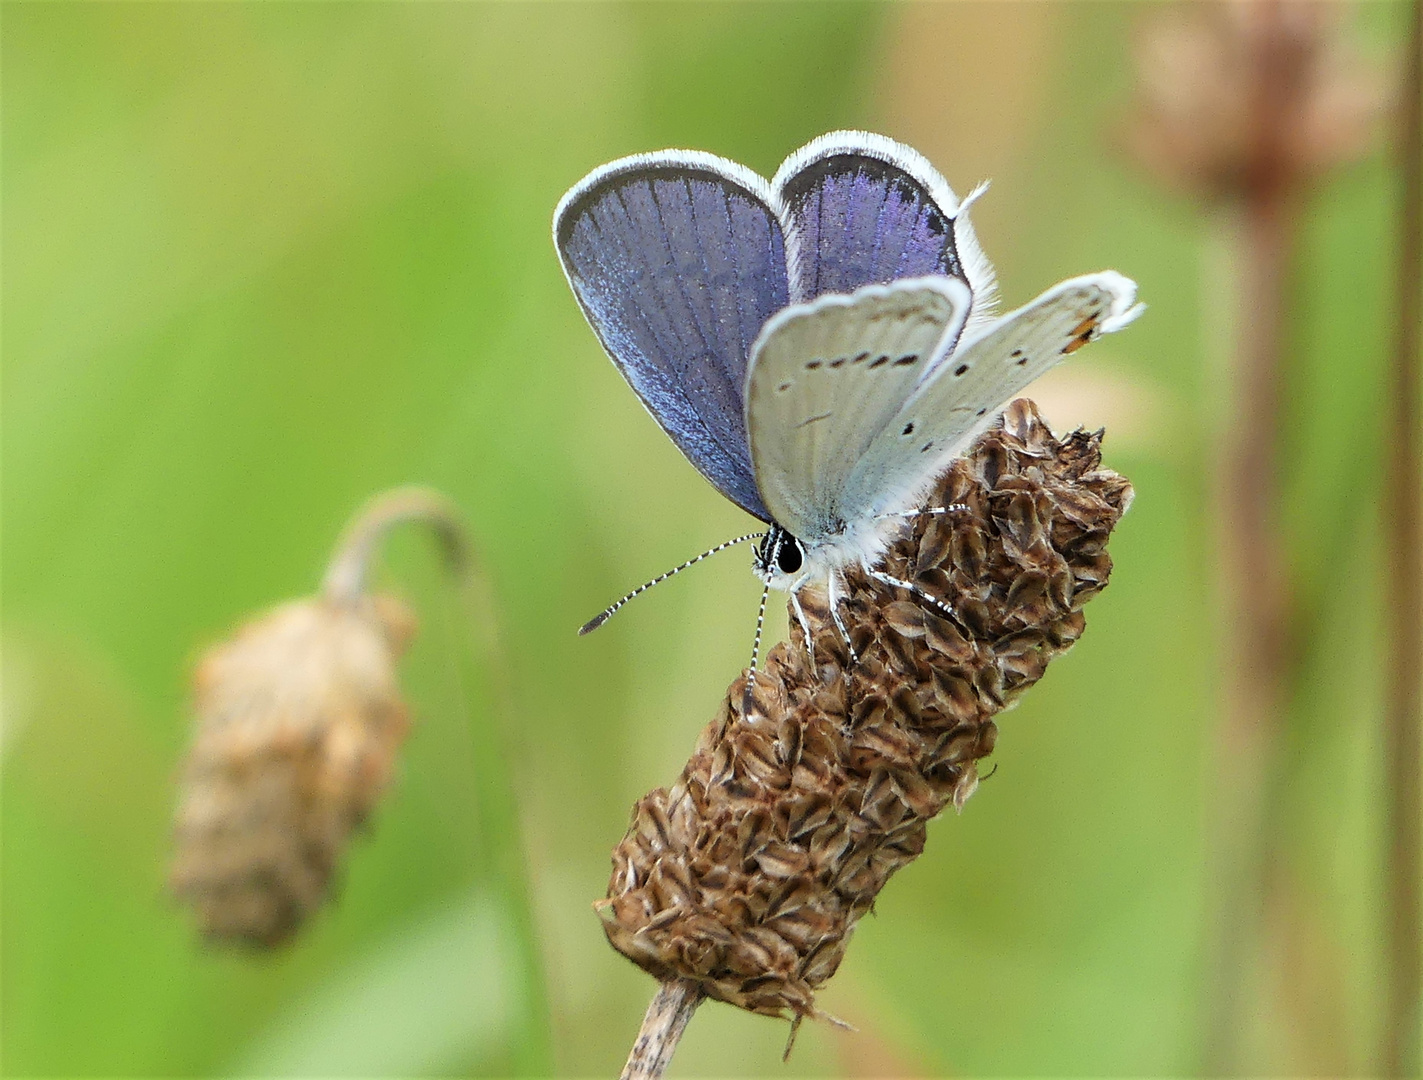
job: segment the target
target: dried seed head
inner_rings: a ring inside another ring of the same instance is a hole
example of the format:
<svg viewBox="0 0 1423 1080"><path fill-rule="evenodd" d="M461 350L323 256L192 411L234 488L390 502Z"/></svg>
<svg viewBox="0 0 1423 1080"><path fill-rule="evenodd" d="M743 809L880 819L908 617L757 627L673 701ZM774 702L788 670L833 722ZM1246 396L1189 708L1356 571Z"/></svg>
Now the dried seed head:
<svg viewBox="0 0 1423 1080"><path fill-rule="evenodd" d="M950 804L960 810L978 784L977 762L992 752L997 732L992 717L1019 697L1083 631L1082 605L1105 586L1111 568L1105 542L1133 496L1127 480L1100 467L1100 434L1076 432L1058 441L1025 399L942 475L926 505L966 504L965 513L911 517L889 549L883 568L920 591L885 586L856 571L849 573L841 613L859 658L854 665L829 615L824 594L801 593L815 644L812 661L797 633L771 651L765 669L733 682L719 716L704 730L682 775L670 789L656 789L636 804L628 833L614 851L608 898L597 906L613 947L660 979L690 979L707 995L758 1013L788 1017L815 1016L814 990L836 972L853 928L891 875L923 851L927 822Z"/></svg>
<svg viewBox="0 0 1423 1080"><path fill-rule="evenodd" d="M1136 114L1126 133L1132 154L1150 171L1170 186L1210 199L1239 197L1258 185L1291 185L1363 155L1376 139L1385 104L1383 83L1350 48L1343 28L1348 5L1290 0L1231 0L1225 3L1183 6L1151 17L1138 36L1133 50L1137 77Z"/></svg>
<svg viewBox="0 0 1423 1080"><path fill-rule="evenodd" d="M411 486L381 493L360 509L337 545L318 597L286 603L261 616L201 659L194 677L195 733L181 780L170 885L177 896L194 907L208 938L271 946L286 940L325 899L351 834L367 817L390 779L396 755L410 724L399 690L396 663L416 631L414 615L394 598L369 595L368 582L382 541L395 526L420 522L438 539L457 586L465 590L477 585L466 529L453 503L439 492Z"/></svg>
<svg viewBox="0 0 1423 1080"><path fill-rule="evenodd" d="M174 892L194 907L205 936L271 946L285 939L324 901L348 840L373 807L391 776L395 755L410 725L396 678L396 661L416 629L410 611L390 597L343 603L321 598L286 603L264 614L201 658L194 677L195 737L185 766L176 824L176 852L170 879Z"/></svg>

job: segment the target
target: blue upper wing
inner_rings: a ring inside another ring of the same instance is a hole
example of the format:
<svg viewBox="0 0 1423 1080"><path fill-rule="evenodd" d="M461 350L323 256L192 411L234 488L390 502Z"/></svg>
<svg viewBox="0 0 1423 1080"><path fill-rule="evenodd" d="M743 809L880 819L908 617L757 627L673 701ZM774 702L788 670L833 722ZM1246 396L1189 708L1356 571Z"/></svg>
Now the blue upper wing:
<svg viewBox="0 0 1423 1080"><path fill-rule="evenodd" d="M993 274L965 219L959 220L961 204L941 175L917 152L882 136L861 132L834 132L813 141L786 160L772 184L788 235L792 300L804 301L825 293L849 293L864 285L922 276L950 276L964 281L973 293L974 313L983 316L993 297Z"/></svg>
<svg viewBox="0 0 1423 1080"><path fill-rule="evenodd" d="M692 464L729 498L761 520L771 520L754 483L743 408L749 351L765 321L789 301L783 232L766 181L735 163L697 152L672 151L623 159L594 171L565 195L554 216L554 240L569 281L590 325L639 398Z"/></svg>

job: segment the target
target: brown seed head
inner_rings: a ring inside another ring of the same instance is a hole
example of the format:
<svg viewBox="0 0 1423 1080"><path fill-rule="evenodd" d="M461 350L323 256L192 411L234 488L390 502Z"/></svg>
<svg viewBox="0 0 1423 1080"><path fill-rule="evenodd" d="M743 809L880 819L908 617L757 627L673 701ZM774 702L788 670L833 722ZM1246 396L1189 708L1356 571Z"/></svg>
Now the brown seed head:
<svg viewBox="0 0 1423 1080"><path fill-rule="evenodd" d="M1136 114L1125 134L1136 159L1166 184L1207 199L1238 198L1263 185L1293 185L1365 154L1376 140L1386 100L1382 82L1349 47L1344 24L1349 5L1311 0L1229 0L1220 3L1184 5L1151 16L1142 26L1133 50L1137 81Z"/></svg>
<svg viewBox="0 0 1423 1080"><path fill-rule="evenodd" d="M415 631L414 615L391 597L375 597L344 603L322 598L294 601L267 612L201 658L194 677L195 736L185 764L175 828L176 851L169 881L175 893L195 908L203 934L213 939L272 945L286 939L325 899L351 833L366 818L391 776L395 755L410 725L396 679L396 661Z"/></svg>
<svg viewBox="0 0 1423 1080"><path fill-rule="evenodd" d="M883 569L923 592L885 586L854 570L840 611L859 658L853 665L828 612L824 594L801 593L814 638L813 663L798 633L772 650L764 670L738 678L675 785L649 793L634 806L631 828L615 850L608 897L598 905L610 943L659 979L688 978L710 996L758 1013L794 1018L817 1015L813 992L838 968L853 927L894 872L921 854L928 821L950 804L959 810L978 784L977 762L992 752L997 730L991 717L1016 700L1083 631L1082 605L1105 586L1111 567L1105 541L1133 497L1128 481L1100 466L1100 433L1054 438L1030 401L1020 400L941 477L925 505L967 504L965 512L909 518L888 552Z"/></svg>

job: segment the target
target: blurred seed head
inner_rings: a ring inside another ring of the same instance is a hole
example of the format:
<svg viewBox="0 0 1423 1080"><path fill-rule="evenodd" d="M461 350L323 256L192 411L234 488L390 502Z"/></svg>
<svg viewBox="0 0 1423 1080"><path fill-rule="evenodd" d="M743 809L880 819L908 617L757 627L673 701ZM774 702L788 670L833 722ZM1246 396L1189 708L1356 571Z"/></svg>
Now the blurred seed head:
<svg viewBox="0 0 1423 1080"><path fill-rule="evenodd" d="M1377 138L1386 103L1384 82L1351 48L1344 25L1351 6L1332 0L1223 0L1217 3L1180 5L1151 14L1141 25L1132 51L1136 75L1135 114L1126 131L1127 147L1146 169L1169 186L1208 200L1235 198L1261 184L1295 184L1365 155Z"/></svg>
<svg viewBox="0 0 1423 1080"><path fill-rule="evenodd" d="M325 901L349 838L371 811L391 777L396 755L409 727L409 713L400 696L395 663L416 629L412 613L392 597L379 597L352 604L317 597L284 604L255 619L201 658L194 677L195 736L185 765L176 823L176 851L170 878L174 892L193 907L205 936L271 946L285 940Z"/></svg>
<svg viewBox="0 0 1423 1080"><path fill-rule="evenodd" d="M336 548L318 596L286 603L254 619L200 659L193 680L194 737L181 776L170 887L194 911L204 935L213 940L269 946L284 942L327 900L352 833L367 819L389 782L411 721L398 684L397 662L417 630L414 615L394 597L369 594L368 583L382 541L393 527L415 521L428 527L440 542L457 584L467 584L472 563L466 531L455 506L439 492L405 487L378 495L356 514Z"/></svg>
<svg viewBox="0 0 1423 1080"><path fill-rule="evenodd" d="M737 679L674 786L655 790L635 804L629 832L615 850L608 897L597 906L612 946L658 978L692 979L710 996L754 1012L793 1018L818 1015L813 994L837 969L855 924L893 873L921 854L928 821L950 805L960 811L979 783L978 762L995 748L995 715L1013 703L1084 630L1083 605L1106 585L1111 567L1105 542L1133 496L1127 480L1100 467L1100 432L1054 438L1030 401L1020 400L938 482L926 505L967 504L968 512L910 518L885 558L889 574L914 583L955 613L852 571L841 612L859 659L852 665L822 595L801 593L815 644L811 660L798 633L772 650L764 670Z"/></svg>

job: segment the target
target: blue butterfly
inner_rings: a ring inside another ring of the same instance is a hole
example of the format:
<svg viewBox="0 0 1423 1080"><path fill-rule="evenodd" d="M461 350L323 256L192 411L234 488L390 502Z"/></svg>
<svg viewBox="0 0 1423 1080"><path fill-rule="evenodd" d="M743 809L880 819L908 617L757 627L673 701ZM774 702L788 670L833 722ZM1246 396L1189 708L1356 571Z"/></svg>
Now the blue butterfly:
<svg viewBox="0 0 1423 1080"><path fill-rule="evenodd" d="M753 566L766 585L787 589L810 649L810 634L796 593L807 584L824 585L838 627L839 569L852 565L897 588L920 591L877 567L896 519L913 513L932 482L1020 389L1088 341L1124 326L1141 313L1134 283L1111 270L1067 280L1019 310L994 318L995 277L966 216L982 185L962 201L919 153L880 135L846 130L824 135L788 157L770 182L739 164L702 152L672 150L623 158L594 170L562 197L553 220L554 241L570 285L590 325L636 395L689 461L723 494L770 528L718 546L634 591L583 627L585 634L650 585L734 543L760 539Z"/></svg>

